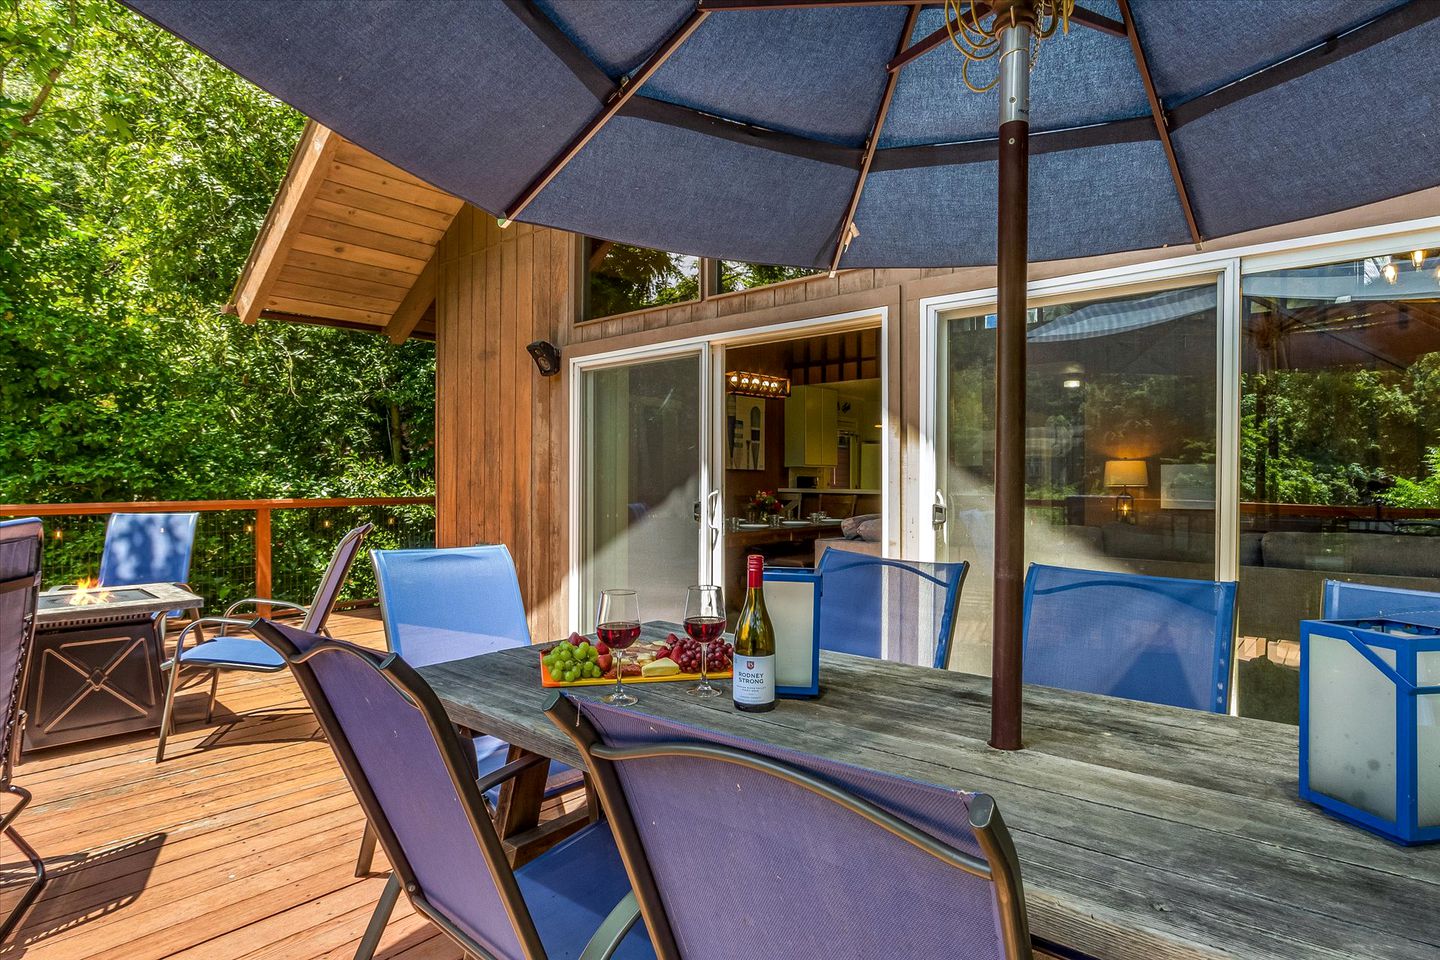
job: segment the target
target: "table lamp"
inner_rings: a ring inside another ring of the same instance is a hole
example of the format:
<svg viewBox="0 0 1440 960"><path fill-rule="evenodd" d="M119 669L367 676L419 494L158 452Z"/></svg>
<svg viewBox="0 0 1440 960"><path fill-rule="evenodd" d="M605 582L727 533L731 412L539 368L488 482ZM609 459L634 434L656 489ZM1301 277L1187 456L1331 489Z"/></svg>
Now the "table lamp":
<svg viewBox="0 0 1440 960"><path fill-rule="evenodd" d="M1148 487L1148 474L1146 461L1140 460L1110 460L1105 463L1103 482L1106 488L1120 488L1120 493L1116 496L1114 510L1117 520L1128 523L1135 523L1134 506L1134 498L1129 492L1130 487Z"/></svg>

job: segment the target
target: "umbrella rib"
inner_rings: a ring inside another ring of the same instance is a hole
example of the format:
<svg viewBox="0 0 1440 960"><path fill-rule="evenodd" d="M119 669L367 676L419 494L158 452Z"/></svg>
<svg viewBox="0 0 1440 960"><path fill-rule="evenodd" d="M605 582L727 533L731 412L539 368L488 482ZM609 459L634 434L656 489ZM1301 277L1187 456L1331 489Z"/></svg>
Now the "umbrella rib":
<svg viewBox="0 0 1440 960"><path fill-rule="evenodd" d="M900 76L898 70L887 73L886 86L867 141L860 170L842 222L830 268L832 278L838 270L840 261L850 242L854 218L878 145L879 140ZM922 3L914 3L910 8L900 37L899 48L903 51L910 40L922 9Z"/></svg>
<svg viewBox="0 0 1440 960"><path fill-rule="evenodd" d="M886 69L893 74L910 62L949 40L954 21L948 21L947 15L947 24L909 46L902 49L887 65ZM970 3L971 15L978 19L988 16L992 11L988 3Z"/></svg>
<svg viewBox="0 0 1440 960"><path fill-rule="evenodd" d="M565 168L574 158L639 91L643 86L708 17L710 11L697 8L686 19L636 71L619 82L605 99L603 107L570 142L514 200L500 222L502 226L507 226L521 215L534 200Z"/></svg>
<svg viewBox="0 0 1440 960"><path fill-rule="evenodd" d="M1203 240L1172 142L1165 111L1156 91L1146 57L1138 36L1128 0L1118 0L1126 32L1138 71L1145 89L1155 127L1163 147L1172 177L1192 239L1197 248L1202 244Z"/></svg>

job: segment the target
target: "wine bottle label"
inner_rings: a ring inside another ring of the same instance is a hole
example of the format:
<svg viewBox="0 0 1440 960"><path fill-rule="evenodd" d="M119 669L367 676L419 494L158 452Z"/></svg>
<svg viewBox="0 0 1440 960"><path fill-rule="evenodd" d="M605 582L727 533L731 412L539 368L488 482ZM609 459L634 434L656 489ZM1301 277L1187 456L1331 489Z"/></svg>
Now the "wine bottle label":
<svg viewBox="0 0 1440 960"><path fill-rule="evenodd" d="M733 675L732 680L733 699L738 703L753 705L772 703L775 699L775 659L773 655L760 657L756 656L746 657L737 653L732 662Z"/></svg>

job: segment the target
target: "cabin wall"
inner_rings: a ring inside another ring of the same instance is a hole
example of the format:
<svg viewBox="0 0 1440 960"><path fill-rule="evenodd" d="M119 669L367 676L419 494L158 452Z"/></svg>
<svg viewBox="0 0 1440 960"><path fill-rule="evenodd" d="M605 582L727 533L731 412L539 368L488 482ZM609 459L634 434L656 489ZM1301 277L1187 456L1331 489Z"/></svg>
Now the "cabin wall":
<svg viewBox="0 0 1440 960"><path fill-rule="evenodd" d="M558 637L567 629L569 389L569 361L575 357L689 338L715 337L776 324L884 310L888 318L885 354L888 438L901 450L901 476L891 478L892 550L924 532L910 528L928 514L908 501L916 487L921 370L921 302L924 298L994 287L993 268L852 270L591 321L577 322L579 241L573 234L520 224L501 231L492 217L466 204L440 243L437 285L437 542L443 546L503 541L515 557L535 639ZM1440 189L1364 208L1208 243L1211 251L1404 220L1431 210ZM1031 281L1151 262L1194 252L1188 247L1031 265ZM558 377L540 378L524 347L539 338L561 347L565 370Z"/></svg>
<svg viewBox="0 0 1440 960"><path fill-rule="evenodd" d="M535 640L554 638L565 628L567 428L565 377L541 377L524 347L543 338L564 349L574 320L571 278L575 245L570 235L519 223L502 231L493 218L466 204L439 245L436 303L436 541L440 547L504 542L514 557Z"/></svg>

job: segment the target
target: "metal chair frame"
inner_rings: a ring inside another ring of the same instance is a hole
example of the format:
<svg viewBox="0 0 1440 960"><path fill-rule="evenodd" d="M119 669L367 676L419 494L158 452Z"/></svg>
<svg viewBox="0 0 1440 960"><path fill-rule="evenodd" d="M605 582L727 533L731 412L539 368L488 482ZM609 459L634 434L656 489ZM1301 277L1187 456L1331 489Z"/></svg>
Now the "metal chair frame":
<svg viewBox="0 0 1440 960"><path fill-rule="evenodd" d="M32 800L31 793L13 782L14 765L20 754L23 732L27 714L21 706L27 681L37 621L35 616L43 566L43 538L40 521L33 517L0 526L19 527L33 523L35 527L34 574L0 580L0 593L27 590L30 596L23 622L17 666L4 718L5 728L9 735L0 746L4 753L0 766L0 790L18 798L17 803L0 817L0 832L7 834L29 861L35 875L15 905L0 922L0 943L7 939L26 914L47 881L44 861L14 828L15 821Z"/></svg>
<svg viewBox="0 0 1440 960"><path fill-rule="evenodd" d="M458 928L428 901L389 821L322 688L306 664L319 655L350 655L376 671L419 712L434 739L450 780L507 913L526 960L547 960L547 956L501 841L484 803L483 793L544 759L537 756L511 762L479 781L452 722L430 686L397 654L376 652L340 640L324 639L302 653L285 635L266 620L256 620L251 629L282 656L321 722L335 755L393 869L357 952L355 960L370 960L403 888L415 910L428 918L468 954L480 960L500 960ZM620 901L584 949L579 960L605 960L613 954L640 916L633 893Z"/></svg>
<svg viewBox="0 0 1440 960"><path fill-rule="evenodd" d="M944 564L944 566L959 566L959 575L952 584L907 561L832 549L822 556L816 572L821 576L822 591L827 562L832 566L838 565L842 567L887 566L905 571L942 588L946 594L944 610L936 637L933 665L936 669L948 669L951 661L957 607L970 566L969 561L958 561ZM823 618L824 605L822 592L821 609ZM832 562L828 559L833 556L837 557Z"/></svg>
<svg viewBox="0 0 1440 960"><path fill-rule="evenodd" d="M172 729L174 700L181 680L181 655L188 637L194 632L198 637L197 645L222 637L224 627L240 627L248 631L254 621L235 616L236 612L248 607L277 607L302 613L302 629L325 633L325 624L337 601L340 589L359 551L358 544L352 550L348 548L368 534L374 524L366 523L349 531L338 543L317 588L316 596L309 606L288 601L256 597L248 597L231 603L221 616L204 617L193 620L183 628L177 639L174 657L160 665L160 670L170 672L157 747L156 762L162 762L167 741ZM275 673L285 670L284 664L274 666L238 663L219 664L188 664L186 668L192 671L210 671L211 679L205 724L212 723L220 672L228 670L257 673ZM337 574L338 582L328 605L322 608L317 605L326 584L330 581L332 572ZM215 638L206 638L202 630L206 626L220 628ZM336 572L335 565L348 553L344 568Z"/></svg>
<svg viewBox="0 0 1440 960"><path fill-rule="evenodd" d="M659 960L682 960L678 947L615 767L619 763L648 758L683 757L732 764L785 781L844 808L950 866L995 884L1003 943L1009 960L1029 960L1033 957L1018 859L1012 840L993 798L983 793L972 794L969 806L969 824L984 855L983 860L938 840L874 804L793 766L750 752L718 745L660 741L626 748L608 746L570 698L553 690L544 707L547 717L575 744L586 764L609 823Z"/></svg>

